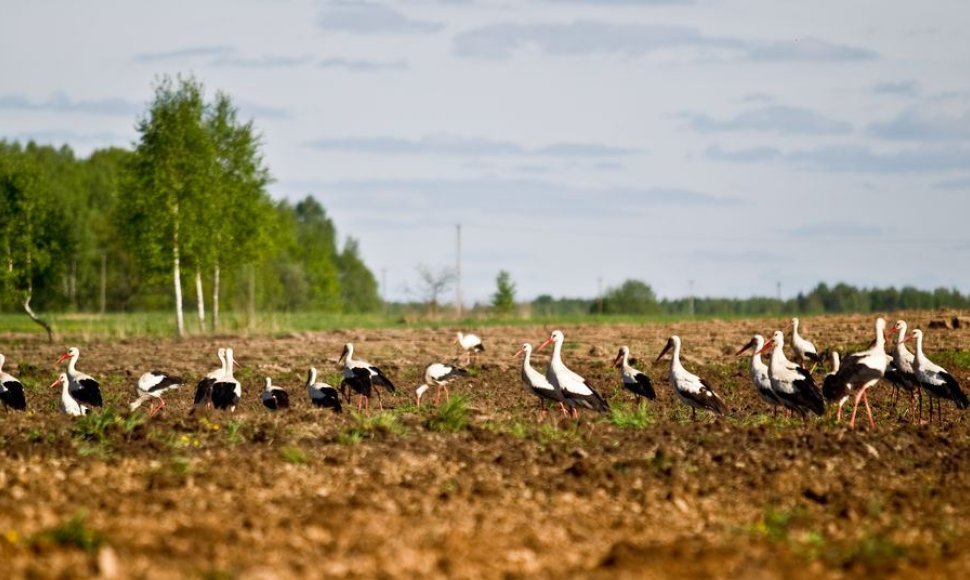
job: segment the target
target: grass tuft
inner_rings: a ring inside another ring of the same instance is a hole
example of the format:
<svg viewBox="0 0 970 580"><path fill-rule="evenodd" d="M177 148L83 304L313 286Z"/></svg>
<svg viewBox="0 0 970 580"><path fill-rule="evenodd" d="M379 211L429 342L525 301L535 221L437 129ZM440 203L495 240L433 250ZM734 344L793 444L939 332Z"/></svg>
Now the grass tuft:
<svg viewBox="0 0 970 580"><path fill-rule="evenodd" d="M466 429L468 425L469 410L468 405L468 400L465 396L458 395L447 399L426 422L426 426L432 431L447 432L457 432Z"/></svg>
<svg viewBox="0 0 970 580"><path fill-rule="evenodd" d="M304 465L309 463L310 459L304 450L297 446L284 446L279 449L279 453L282 460L288 463L296 465Z"/></svg>
<svg viewBox="0 0 970 580"><path fill-rule="evenodd" d="M641 404L635 407L625 403L618 403L611 406L607 421L617 427L625 429L644 429L653 423L653 414L647 405Z"/></svg>
<svg viewBox="0 0 970 580"><path fill-rule="evenodd" d="M51 528L42 531L35 535L32 542L35 546L45 544L66 547L73 547L81 549L88 553L94 553L104 542L105 538L101 533L86 526L85 521L87 515L83 512L79 512L69 520Z"/></svg>

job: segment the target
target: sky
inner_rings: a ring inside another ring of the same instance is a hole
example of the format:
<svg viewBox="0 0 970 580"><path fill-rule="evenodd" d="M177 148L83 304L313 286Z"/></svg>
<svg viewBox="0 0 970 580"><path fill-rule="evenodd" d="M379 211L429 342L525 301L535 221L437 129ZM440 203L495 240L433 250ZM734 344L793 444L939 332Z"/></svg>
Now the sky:
<svg viewBox="0 0 970 580"><path fill-rule="evenodd" d="M261 133L274 198L296 200L312 194L328 209L341 237L354 236L390 300L417 299L417 266L439 271L456 263L456 224L462 224L462 290L465 303L488 302L499 270L508 270L522 300L541 295L588 297L631 278L647 281L661 297L775 295L792 296L821 282L970 289L970 34L970 4L960 0L877 0L790 2L771 0L343 0L47 1L5 4L0 21L0 138L70 145L82 156L104 145L130 146L138 139L134 127L161 75L194 74L210 92L227 91Z"/></svg>

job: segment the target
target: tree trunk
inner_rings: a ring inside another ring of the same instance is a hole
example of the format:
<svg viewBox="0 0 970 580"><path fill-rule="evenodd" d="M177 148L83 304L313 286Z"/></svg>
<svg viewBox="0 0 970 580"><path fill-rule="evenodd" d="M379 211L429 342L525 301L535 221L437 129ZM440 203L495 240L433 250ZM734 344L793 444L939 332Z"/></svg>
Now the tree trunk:
<svg viewBox="0 0 970 580"><path fill-rule="evenodd" d="M99 311L102 316L106 313L106 297L107 275L107 252L102 251L101 256L101 265L100 288L100 294Z"/></svg>
<svg viewBox="0 0 970 580"><path fill-rule="evenodd" d="M30 306L30 303L32 295L32 291L29 290L23 303L23 307L27 315L36 323L44 328L47 333L49 342L53 342L53 330L49 323L39 317L35 314Z"/></svg>
<svg viewBox="0 0 970 580"><path fill-rule="evenodd" d="M205 317L204 296L201 272L198 268L196 271L195 282L197 298L198 315L200 332L205 333Z"/></svg>
<svg viewBox="0 0 970 580"><path fill-rule="evenodd" d="M256 308L256 272L255 265L249 265L249 288L248 315L249 321L248 323L250 328L254 327Z"/></svg>
<svg viewBox="0 0 970 580"><path fill-rule="evenodd" d="M76 258L72 258L70 271L68 281L68 287L69 301L72 311L77 311L77 262Z"/></svg>
<svg viewBox="0 0 970 580"><path fill-rule="evenodd" d="M218 330L219 316L219 303L220 281L220 267L218 263L214 266L213 277L212 304L212 328L214 333Z"/></svg>
<svg viewBox="0 0 970 580"><path fill-rule="evenodd" d="M178 207L176 204L174 213L175 221L173 231L173 271L176 313L177 326L176 331L178 338L183 338L185 334L184 320L182 306L183 308L180 266L179 236L178 213Z"/></svg>

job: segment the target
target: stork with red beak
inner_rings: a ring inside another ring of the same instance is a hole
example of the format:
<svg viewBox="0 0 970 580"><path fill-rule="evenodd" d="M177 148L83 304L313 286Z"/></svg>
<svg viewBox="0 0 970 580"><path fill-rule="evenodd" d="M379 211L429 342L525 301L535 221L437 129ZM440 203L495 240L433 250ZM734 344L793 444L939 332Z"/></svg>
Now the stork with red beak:
<svg viewBox="0 0 970 580"><path fill-rule="evenodd" d="M814 371L815 367L822 362L822 359L813 343L802 337L799 333L799 326L800 322L799 318L795 317L790 320L792 347L795 354L801 367L805 368L810 361L812 365L808 372Z"/></svg>
<svg viewBox="0 0 970 580"><path fill-rule="evenodd" d="M886 321L881 317L876 319L874 327L875 339L872 346L868 349L848 356L843 360L837 373L825 377L822 391L825 398L830 401L838 401L839 407L837 420L841 422L843 405L854 395L853 409L850 420L850 428L854 428L856 414L860 401L865 403L871 429L875 424L867 398L867 390L883 378L891 360L885 351L886 335Z"/></svg>
<svg viewBox="0 0 970 580"><path fill-rule="evenodd" d="M783 403L774 392L772 386L769 375L769 369L762 359L761 354L766 344L765 338L759 334L755 334L749 342L737 351L736 356L742 356L747 350L751 349L753 353L749 365L749 373L753 384L757 392L763 400L773 407L777 413L777 407Z"/></svg>
<svg viewBox="0 0 970 580"><path fill-rule="evenodd" d="M68 368L65 374L67 379L67 389L72 399L82 406L89 407L101 407L103 403L102 395L99 383L89 375L77 370L76 366L79 356L79 348L72 347L53 364L57 365L69 358Z"/></svg>
<svg viewBox="0 0 970 580"><path fill-rule="evenodd" d="M629 347L624 345L620 349L616 357L613 362L613 366L619 370L622 383L625 388L635 395L636 401L639 405L642 396L653 401L656 397L656 393L653 387L650 379L647 375L633 367L630 362L630 351Z"/></svg>
<svg viewBox="0 0 970 580"><path fill-rule="evenodd" d="M547 378L533 368L531 362L532 347L530 343L524 343L520 349L514 354L513 359L521 355L523 359L521 373L522 382L531 393L537 397L541 411L540 415L545 412L546 402L557 403L564 417L568 416L565 406L565 398L561 389L552 384Z"/></svg>
<svg viewBox="0 0 970 580"><path fill-rule="evenodd" d="M60 385L62 386L61 392L60 409L65 413L71 416L81 416L86 415L89 410L87 406L83 405L71 394L69 386L70 382L67 373L61 373L56 381L50 385L50 389Z"/></svg>
<svg viewBox="0 0 970 580"><path fill-rule="evenodd" d="M570 407L573 417L578 419L579 415L578 406L600 412L608 411L609 407L605 399L588 384L586 379L566 367L561 358L561 350L564 339L563 333L559 330L554 330L548 339L537 348L536 352L540 351L549 344L553 344L553 352L545 376L548 382L561 391L566 405Z"/></svg>
<svg viewBox="0 0 970 580"><path fill-rule="evenodd" d="M702 409L720 415L725 415L729 409L707 381L688 371L683 367L680 360L681 340L679 336L673 335L668 340L664 348L658 356L655 362L659 362L668 352L672 351L671 362L668 377L671 385L681 401L691 407L691 417L692 421L696 419L696 409Z"/></svg>
<svg viewBox="0 0 970 580"><path fill-rule="evenodd" d="M774 331L772 339L759 350L758 355L771 348L771 356L768 367L768 371L772 390L784 406L800 414L805 418L808 412L813 412L820 416L824 414L824 400L815 383L809 371L787 359L784 353L784 335L782 331Z"/></svg>
<svg viewBox="0 0 970 580"><path fill-rule="evenodd" d="M919 419L922 415L922 392L919 387L919 382L915 374L914 367L915 357L907 348L905 343L908 339L906 335L907 323L902 320L898 320L890 331L897 333L894 347L892 351L892 358L885 374L885 378L893 385L893 408L895 409L898 391L903 389L908 395L910 406L910 416L914 415L917 396L919 400Z"/></svg>

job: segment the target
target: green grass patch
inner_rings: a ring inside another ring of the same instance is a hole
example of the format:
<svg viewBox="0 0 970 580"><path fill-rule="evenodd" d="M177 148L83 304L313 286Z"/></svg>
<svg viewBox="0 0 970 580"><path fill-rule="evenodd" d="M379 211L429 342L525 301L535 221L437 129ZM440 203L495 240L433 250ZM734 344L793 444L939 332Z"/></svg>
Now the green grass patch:
<svg viewBox="0 0 970 580"><path fill-rule="evenodd" d="M106 442L112 430L119 430L127 423L115 409L109 407L102 410L90 412L86 415L79 418L75 421L72 431L73 436L77 439L102 443Z"/></svg>
<svg viewBox="0 0 970 580"><path fill-rule="evenodd" d="M304 465L310 463L310 458L304 450L297 446L284 446L279 449L280 458L285 462L296 465Z"/></svg>
<svg viewBox="0 0 970 580"><path fill-rule="evenodd" d="M625 403L614 403L610 408L606 421L617 427L625 429L644 429L653 423L653 414L650 408L646 404L632 405Z"/></svg>
<svg viewBox="0 0 970 580"><path fill-rule="evenodd" d="M94 553L106 541L103 534L85 525L86 516L85 512L79 512L69 520L50 528L42 531L33 536L31 543L36 546L47 545L78 548L88 553Z"/></svg>
<svg viewBox="0 0 970 580"><path fill-rule="evenodd" d="M426 422L427 428L433 431L446 432L456 432L461 431L467 428L469 415L468 400L465 396L458 395L449 398L436 409L434 413Z"/></svg>
<svg viewBox="0 0 970 580"><path fill-rule="evenodd" d="M354 422L353 426L338 436L338 442L345 445L354 445L371 438L394 436L402 436L407 434L407 428L400 421L397 415L390 411L382 411L371 416L363 413L351 412L351 416Z"/></svg>

